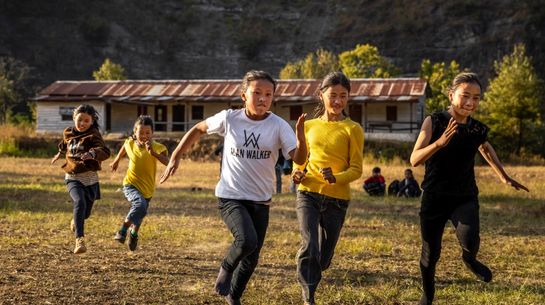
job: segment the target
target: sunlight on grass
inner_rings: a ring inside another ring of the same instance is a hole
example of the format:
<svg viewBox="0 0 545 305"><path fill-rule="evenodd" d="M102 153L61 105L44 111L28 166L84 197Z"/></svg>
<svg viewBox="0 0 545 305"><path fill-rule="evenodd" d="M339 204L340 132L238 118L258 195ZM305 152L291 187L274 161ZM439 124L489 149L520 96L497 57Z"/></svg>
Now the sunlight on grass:
<svg viewBox="0 0 545 305"><path fill-rule="evenodd" d="M113 239L130 206L120 190L127 164L123 161L117 173L110 172L105 163L100 174L102 199L95 203L91 217L86 222L86 240L89 252L80 256L73 255L74 238L68 227L72 216L72 203L66 191L60 164L50 167L48 159L18 158L0 158L0 301L7 304L74 304L78 303L101 304L145 303L150 304L225 304L223 298L215 295L213 285L222 259L232 240L232 236L221 219L214 194L219 167L217 162L202 163L184 160L180 171L164 184L158 186L140 233L139 250L133 253ZM506 170L531 189L530 193L518 191L500 183L489 167L478 167L476 171L480 194L481 218L481 250L478 256L494 270L494 281L488 285L480 282L462 265L460 248L451 224L445 228L442 254L437 269L437 304L473 305L480 304L545 304L545 167L512 166ZM420 278L418 263L420 253L419 200L391 197L371 198L362 191L361 184L375 164L369 163L364 165L364 176L351 185L352 199L331 267L325 271L317 295L318 304L401 304L416 304L420 297ZM296 255L300 245L300 235L295 210L295 195L287 193L273 196L269 227L259 264L243 299L244 304L302 304L296 272ZM399 161L391 164L379 164L387 181L401 178L406 165ZM423 171L422 167L414 169L417 180L422 181ZM285 175L283 189L287 191L288 179ZM158 176L165 167L159 165Z"/></svg>

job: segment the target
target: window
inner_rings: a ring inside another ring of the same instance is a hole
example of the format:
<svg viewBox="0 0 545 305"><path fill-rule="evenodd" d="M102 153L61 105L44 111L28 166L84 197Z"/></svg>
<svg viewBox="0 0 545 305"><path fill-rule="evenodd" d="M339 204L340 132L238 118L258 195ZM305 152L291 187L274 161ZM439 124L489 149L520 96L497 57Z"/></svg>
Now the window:
<svg viewBox="0 0 545 305"><path fill-rule="evenodd" d="M73 113L76 107L61 107L63 106L59 107L59 113L61 116L61 120L64 121L72 121L73 119Z"/></svg>
<svg viewBox="0 0 545 305"><path fill-rule="evenodd" d="M191 119L194 120L203 120L204 118L204 106L200 105L193 105L191 111L192 109Z"/></svg>
<svg viewBox="0 0 545 305"><path fill-rule="evenodd" d="M361 104L350 104L349 107L349 115L352 121L362 124L362 108Z"/></svg>
<svg viewBox="0 0 545 305"><path fill-rule="evenodd" d="M389 121L397 121L397 106L387 106L386 109L386 120Z"/></svg>
<svg viewBox="0 0 545 305"><path fill-rule="evenodd" d="M173 119L172 126L172 131L185 131L185 106L183 105L173 105L172 108L172 115Z"/></svg>
<svg viewBox="0 0 545 305"><path fill-rule="evenodd" d="M167 127L167 107L163 105L157 105L159 106L155 106L155 130L158 131L166 131Z"/></svg>
<svg viewBox="0 0 545 305"><path fill-rule="evenodd" d="M137 116L143 115L147 115L148 114L147 107L146 105L137 105Z"/></svg>
<svg viewBox="0 0 545 305"><path fill-rule="evenodd" d="M302 105L296 105L294 106L290 106L289 109L289 114L290 120L295 121L297 121L299 117L303 112L303 108Z"/></svg>

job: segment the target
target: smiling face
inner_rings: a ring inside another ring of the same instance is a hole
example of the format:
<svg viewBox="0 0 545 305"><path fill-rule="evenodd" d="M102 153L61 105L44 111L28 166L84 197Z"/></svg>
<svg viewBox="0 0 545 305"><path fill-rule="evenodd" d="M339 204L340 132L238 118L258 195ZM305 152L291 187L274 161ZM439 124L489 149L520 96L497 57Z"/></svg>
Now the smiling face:
<svg viewBox="0 0 545 305"><path fill-rule="evenodd" d="M470 83L462 83L453 91L449 92L449 98L451 102L452 109L454 113L462 117L468 117L477 110L479 103L481 99L481 87L477 84L472 82Z"/></svg>
<svg viewBox="0 0 545 305"><path fill-rule="evenodd" d="M274 87L272 83L267 80L261 79L257 80L249 81L247 89L240 95L245 104L246 112L249 118L255 120L259 120L264 119L267 115L267 113L271 106L273 98L274 91Z"/></svg>
<svg viewBox="0 0 545 305"><path fill-rule="evenodd" d="M140 124L136 126L134 130L134 134L139 145L143 146L146 142L151 141L153 134L152 126Z"/></svg>
<svg viewBox="0 0 545 305"><path fill-rule="evenodd" d="M325 115L332 116L336 117L341 115L346 106L348 102L349 92L345 87L339 84L328 87L325 91L320 92L320 96L324 104L325 110Z"/></svg>
<svg viewBox="0 0 545 305"><path fill-rule="evenodd" d="M93 124L93 117L87 113L81 112L75 115L73 119L74 120L74 124L78 132L84 132L88 130Z"/></svg>

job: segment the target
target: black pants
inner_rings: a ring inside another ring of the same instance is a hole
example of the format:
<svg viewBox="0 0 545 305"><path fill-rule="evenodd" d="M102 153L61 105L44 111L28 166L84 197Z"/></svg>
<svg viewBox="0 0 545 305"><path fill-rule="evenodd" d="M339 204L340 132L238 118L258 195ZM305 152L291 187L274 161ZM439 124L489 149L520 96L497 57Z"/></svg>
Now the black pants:
<svg viewBox="0 0 545 305"><path fill-rule="evenodd" d="M474 263L479 249L480 240L479 233L479 206L477 196L461 197L443 196L424 192L422 199L422 204L420 214L420 222L422 241L422 249L420 261L420 267L424 293L424 297L427 299L426 304L431 304L434 297L435 289L435 267L440 257L442 238L446 222L450 219L456 230L456 235L462 248L462 258L466 265Z"/></svg>
<svg viewBox="0 0 545 305"><path fill-rule="evenodd" d="M221 215L228 228L232 233L234 240L227 253L222 263L222 267L227 271L233 273L233 277L231 283L230 295L236 299L241 297L251 276L256 268L258 262L260 251L263 245L269 221L269 206L264 204L253 202L255 201L229 199L219 198L219 207Z"/></svg>
<svg viewBox="0 0 545 305"><path fill-rule="evenodd" d="M65 180L69 194L73 201L73 217L75 224L76 229L75 232L76 237L84 237L84 225L85 219L90 217L93 206L95 200L100 199L100 192L99 183L94 184L89 186L84 186L81 182L74 180Z"/></svg>
<svg viewBox="0 0 545 305"><path fill-rule="evenodd" d="M334 250L340 235L344 221L349 202L347 200L337 199L316 193L301 191L297 193L297 215L300 227L302 242L297 257L298 263L297 267L298 279L303 291L303 299L308 302L314 302L314 295L321 278L322 271L326 270L330 265L334 254Z"/></svg>

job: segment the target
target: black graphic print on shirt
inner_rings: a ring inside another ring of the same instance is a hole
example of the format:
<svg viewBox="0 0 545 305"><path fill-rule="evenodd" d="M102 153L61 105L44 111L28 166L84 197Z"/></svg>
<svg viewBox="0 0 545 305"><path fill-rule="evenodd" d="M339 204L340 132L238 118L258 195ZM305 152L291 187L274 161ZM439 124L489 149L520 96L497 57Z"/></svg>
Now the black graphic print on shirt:
<svg viewBox="0 0 545 305"><path fill-rule="evenodd" d="M261 150L259 146L259 141L261 134L256 135L252 132L248 134L246 130L244 130L244 140L243 147L247 148L241 148L231 147L231 155L238 158L255 159L266 159L270 158L271 154L271 150Z"/></svg>

